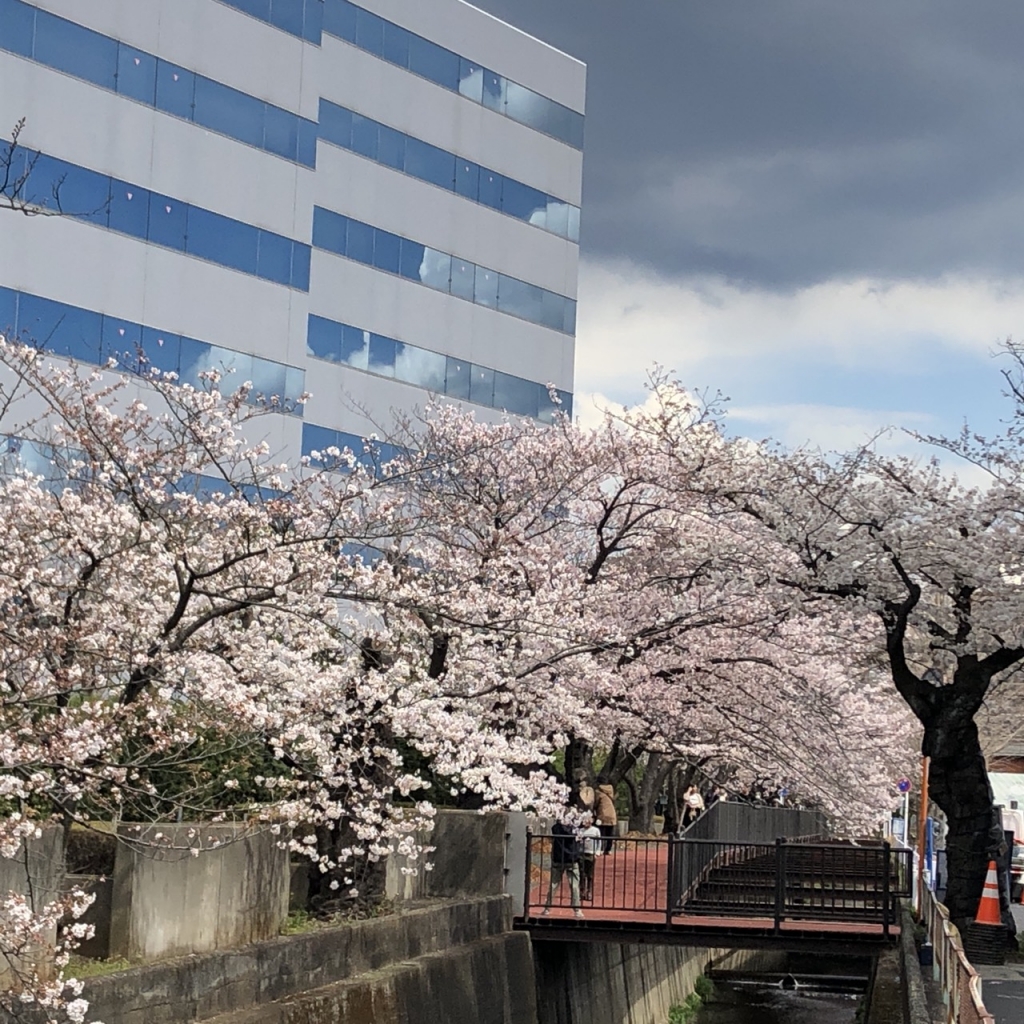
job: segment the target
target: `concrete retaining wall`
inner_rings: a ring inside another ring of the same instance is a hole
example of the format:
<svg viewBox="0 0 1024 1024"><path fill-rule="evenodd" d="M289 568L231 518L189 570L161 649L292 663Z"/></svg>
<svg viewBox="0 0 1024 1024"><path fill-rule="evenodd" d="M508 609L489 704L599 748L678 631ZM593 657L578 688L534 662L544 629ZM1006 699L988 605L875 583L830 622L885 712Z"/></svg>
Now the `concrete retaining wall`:
<svg viewBox="0 0 1024 1024"><path fill-rule="evenodd" d="M58 827L46 827L39 838L24 841L14 858L0 858L0 899L5 898L11 893L27 897L31 908L37 912L58 897L63 887L64 876L63 831ZM44 977L50 976L52 969L50 947L57 937L55 928L41 940L38 954L26 951L26 955L18 964L18 972L30 973L37 971ZM14 983L13 967L5 958L0 965L0 986L7 987Z"/></svg>
<svg viewBox="0 0 1024 1024"><path fill-rule="evenodd" d="M269 833L245 835L233 826L202 826L202 849L193 857L189 833L195 833L196 826L169 825L130 834L141 845L118 843L111 899L110 955L137 961L240 946L277 935L288 914L289 876L288 854ZM208 849L213 840L224 844Z"/></svg>
<svg viewBox="0 0 1024 1024"><path fill-rule="evenodd" d="M507 837L516 840L525 849L525 815L497 811L483 812L442 809L437 812L432 833L419 835L419 841L436 849L412 862L397 854L389 858L386 879L386 895L398 901L428 898L453 898L500 894L505 891ZM515 913L522 912L521 899L518 906L513 908ZM428 861L432 869L425 870ZM517 881L514 872L510 880Z"/></svg>
<svg viewBox="0 0 1024 1024"><path fill-rule="evenodd" d="M87 980L84 996L91 1001L90 1017L111 1024L178 1024L261 1007L273 1001L288 1001L323 988L408 961L507 934L511 926L510 903L504 896L448 903L404 912L392 916L258 942L247 947L184 957ZM364 1024L375 1018L356 1015L350 1018L323 1017L323 1022L338 1019ZM512 948L529 937L509 936ZM526 988L532 993L532 973Z"/></svg>
<svg viewBox="0 0 1024 1024"><path fill-rule="evenodd" d="M598 943L562 943L534 942L539 1024L666 1024L671 1006L683 1003L694 988L695 980L718 951L654 945L617 945Z"/></svg>

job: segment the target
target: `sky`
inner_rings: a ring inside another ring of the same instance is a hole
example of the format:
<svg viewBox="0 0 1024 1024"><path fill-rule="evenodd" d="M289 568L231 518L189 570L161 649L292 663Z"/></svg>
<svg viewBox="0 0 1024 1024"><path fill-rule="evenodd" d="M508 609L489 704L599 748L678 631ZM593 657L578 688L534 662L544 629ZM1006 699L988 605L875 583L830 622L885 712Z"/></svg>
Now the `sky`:
<svg viewBox="0 0 1024 1024"><path fill-rule="evenodd" d="M956 433L967 419L973 428L994 432L1010 410L1002 395L1000 341L1024 335L1024 7L1018 0L857 0L475 0L478 6L588 63L588 82L575 405L585 423L602 404L643 402L645 377L655 364L675 372L685 385L729 397L729 428L746 435L834 449L853 446L889 424L928 433ZM900 433L884 443L910 451L912 442Z"/></svg>

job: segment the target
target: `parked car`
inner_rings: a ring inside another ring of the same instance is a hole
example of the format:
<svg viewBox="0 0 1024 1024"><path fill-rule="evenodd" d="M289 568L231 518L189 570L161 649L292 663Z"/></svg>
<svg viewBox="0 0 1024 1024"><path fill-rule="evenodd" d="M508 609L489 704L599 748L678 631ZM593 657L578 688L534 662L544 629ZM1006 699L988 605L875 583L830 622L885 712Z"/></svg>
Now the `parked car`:
<svg viewBox="0 0 1024 1024"><path fill-rule="evenodd" d="M1013 846L1011 870L1011 899L1015 902L1020 902L1024 893L1024 841L1015 839Z"/></svg>

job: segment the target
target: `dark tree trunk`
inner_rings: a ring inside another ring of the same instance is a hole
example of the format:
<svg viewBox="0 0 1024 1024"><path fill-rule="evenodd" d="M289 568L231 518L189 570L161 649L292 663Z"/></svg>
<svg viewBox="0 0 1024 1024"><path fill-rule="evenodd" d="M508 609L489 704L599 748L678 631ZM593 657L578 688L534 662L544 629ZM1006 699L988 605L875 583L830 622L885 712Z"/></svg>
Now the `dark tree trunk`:
<svg viewBox="0 0 1024 1024"><path fill-rule="evenodd" d="M922 753L930 758L929 777L930 798L944 811L948 825L946 844L948 883L944 900L952 920L962 933L976 914L989 862L995 860L1002 870L1005 847L1002 825L994 800L973 716L957 698L954 687L937 688L933 712L925 726ZM1002 916L1010 934L1016 933L1006 894L1009 888L1004 878L1000 877Z"/></svg>
<svg viewBox="0 0 1024 1024"><path fill-rule="evenodd" d="M661 753L653 752L647 755L641 778L635 783L627 776L630 796L630 830L647 834L652 833L655 805L672 768L672 762Z"/></svg>

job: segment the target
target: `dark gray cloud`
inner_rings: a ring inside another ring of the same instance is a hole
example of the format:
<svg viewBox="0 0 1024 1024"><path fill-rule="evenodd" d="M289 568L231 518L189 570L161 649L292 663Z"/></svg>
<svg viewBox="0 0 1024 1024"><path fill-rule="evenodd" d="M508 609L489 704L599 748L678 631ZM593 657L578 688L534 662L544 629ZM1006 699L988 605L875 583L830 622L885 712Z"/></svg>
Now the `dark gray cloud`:
<svg viewBox="0 0 1024 1024"><path fill-rule="evenodd" d="M1006 0L967 5L959 0L476 0L481 7L583 59L589 66L583 241L585 253L601 257L629 257L668 275L712 272L755 286L786 289L837 277L935 278L946 273L1019 274L1024 263L1024 5Z"/></svg>

